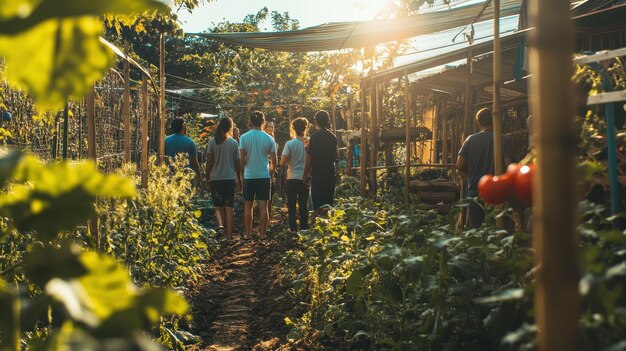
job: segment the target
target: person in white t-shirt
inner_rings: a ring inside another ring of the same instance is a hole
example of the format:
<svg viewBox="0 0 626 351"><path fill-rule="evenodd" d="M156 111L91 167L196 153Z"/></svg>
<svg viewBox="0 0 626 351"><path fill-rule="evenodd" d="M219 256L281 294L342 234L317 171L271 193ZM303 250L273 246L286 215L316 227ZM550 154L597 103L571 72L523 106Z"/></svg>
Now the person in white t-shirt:
<svg viewBox="0 0 626 351"><path fill-rule="evenodd" d="M292 123L292 128L296 135L294 138L286 143L283 149L280 163L281 167L288 166L286 188L290 229L292 233L297 232L298 228L296 216L296 204L298 205L300 217L300 229L305 230L309 228L308 219L308 201L309 189L303 179L306 156L305 143L305 133L308 126L308 121L304 118L297 118Z"/></svg>

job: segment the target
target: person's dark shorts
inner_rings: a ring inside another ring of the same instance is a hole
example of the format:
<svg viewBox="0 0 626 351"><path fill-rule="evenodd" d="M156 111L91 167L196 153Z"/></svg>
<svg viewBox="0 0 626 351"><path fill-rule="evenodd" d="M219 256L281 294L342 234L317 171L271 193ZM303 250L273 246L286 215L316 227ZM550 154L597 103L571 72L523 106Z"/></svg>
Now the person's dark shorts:
<svg viewBox="0 0 626 351"><path fill-rule="evenodd" d="M334 194L336 182L336 176L311 176L311 196L314 209L318 209L325 205L334 205Z"/></svg>
<svg viewBox="0 0 626 351"><path fill-rule="evenodd" d="M244 199L246 201L253 201L255 200L266 201L270 199L270 195L271 185L270 178L263 178L259 179L244 179L243 187Z"/></svg>
<svg viewBox="0 0 626 351"><path fill-rule="evenodd" d="M211 195L214 207L233 207L236 185L235 180L210 180L211 191Z"/></svg>

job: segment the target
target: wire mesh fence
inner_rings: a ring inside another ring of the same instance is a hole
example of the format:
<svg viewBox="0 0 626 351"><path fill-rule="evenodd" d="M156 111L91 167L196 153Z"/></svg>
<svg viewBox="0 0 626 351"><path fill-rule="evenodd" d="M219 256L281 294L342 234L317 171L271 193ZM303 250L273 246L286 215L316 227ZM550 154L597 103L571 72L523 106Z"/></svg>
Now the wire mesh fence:
<svg viewBox="0 0 626 351"><path fill-rule="evenodd" d="M85 99L67 101L66 107L58 111L40 111L24 91L10 88L6 82L0 82L1 106L4 111L0 126L11 134L4 142L11 148L27 152L47 161L64 159L73 160L85 160L88 156L87 106ZM154 86L148 81L148 97L142 95L142 82L130 81L130 144L124 145L124 78L117 70L112 70L94 85L95 101L95 123L96 157L100 169L108 173L122 166L125 161L125 147L130 150L131 162L140 163L141 137L140 120L143 114L143 99L148 99L147 120L148 154L156 153L158 146L158 94Z"/></svg>

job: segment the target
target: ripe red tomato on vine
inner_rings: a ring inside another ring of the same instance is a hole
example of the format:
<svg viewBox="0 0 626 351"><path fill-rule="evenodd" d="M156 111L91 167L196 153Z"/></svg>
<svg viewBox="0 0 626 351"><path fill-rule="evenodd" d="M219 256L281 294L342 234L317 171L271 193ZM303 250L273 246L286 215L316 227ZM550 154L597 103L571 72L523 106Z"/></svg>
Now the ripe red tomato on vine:
<svg viewBox="0 0 626 351"><path fill-rule="evenodd" d="M507 200L511 191L513 184L513 179L509 175L495 176L488 174L481 178L478 184L478 189L480 197L486 202L493 205L498 205Z"/></svg>
<svg viewBox="0 0 626 351"><path fill-rule="evenodd" d="M515 175L514 190L514 194L517 199L524 204L528 206L532 204L532 189L533 187L532 182L535 167L533 163L528 165L521 166Z"/></svg>
<svg viewBox="0 0 626 351"><path fill-rule="evenodd" d="M534 165L511 164L504 175L499 176L495 176L488 174L481 178L478 185L479 196L487 203L494 205L500 205L512 196L522 203L528 206L532 204L532 181L534 170Z"/></svg>

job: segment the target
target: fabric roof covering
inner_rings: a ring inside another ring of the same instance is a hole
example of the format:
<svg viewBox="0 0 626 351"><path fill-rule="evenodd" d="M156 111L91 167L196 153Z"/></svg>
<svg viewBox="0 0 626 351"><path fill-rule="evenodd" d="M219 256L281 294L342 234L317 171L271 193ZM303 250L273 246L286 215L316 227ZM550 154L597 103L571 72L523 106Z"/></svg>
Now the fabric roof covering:
<svg viewBox="0 0 626 351"><path fill-rule="evenodd" d="M421 60L401 66L378 72L369 75L362 80L375 80L380 81L394 79L409 74L441 66L449 63L467 58L468 47L464 47L439 55ZM502 51L509 47L518 47L520 39L526 35L527 30L500 37L501 39ZM472 45L472 53L474 57L492 52L493 48L493 41L490 40Z"/></svg>
<svg viewBox="0 0 626 351"><path fill-rule="evenodd" d="M374 46L380 43L399 40L471 24L475 20L486 20L493 17L493 8L491 5L477 18L484 6L485 2L481 2L439 11L434 11L407 17L366 21L329 23L294 31L272 32L210 33L187 33L187 35L196 35L232 44L250 47L292 52L319 51L325 51ZM501 0L501 17L519 14L522 0Z"/></svg>
<svg viewBox="0 0 626 351"><path fill-rule="evenodd" d="M464 94L466 86L467 76L467 65L464 64L453 69L447 70L438 74L432 75L418 80L414 85L420 91L436 92L449 94L454 96ZM514 70L517 58L517 54L518 46L515 40L507 40L502 48L501 64L502 80L506 82L501 87L501 96L503 100L507 100L527 96L527 80L518 81L514 80ZM478 103L491 101L493 97L493 77L492 73L493 67L493 52L490 52L475 58L472 66L471 83L474 88L479 88Z"/></svg>

